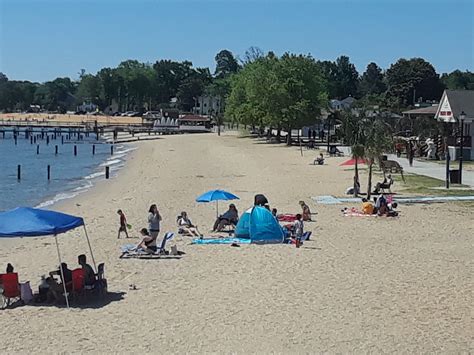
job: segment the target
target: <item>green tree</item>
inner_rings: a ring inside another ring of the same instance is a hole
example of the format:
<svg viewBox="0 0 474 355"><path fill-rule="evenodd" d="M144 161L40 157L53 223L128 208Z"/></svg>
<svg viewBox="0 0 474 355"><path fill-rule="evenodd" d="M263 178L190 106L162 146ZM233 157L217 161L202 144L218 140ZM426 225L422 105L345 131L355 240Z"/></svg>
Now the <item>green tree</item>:
<svg viewBox="0 0 474 355"><path fill-rule="evenodd" d="M233 54L228 50L222 50L215 56L216 66L215 72L214 74L216 78L223 78L228 76L231 74L236 73L239 69L239 65Z"/></svg>
<svg viewBox="0 0 474 355"><path fill-rule="evenodd" d="M367 118L364 123L365 129L365 158L367 159L369 166L369 170L367 188L367 198L370 200L372 188L372 184L373 166L376 161L381 161L382 155L393 147L392 134L390 126L377 114L375 113L373 117Z"/></svg>
<svg viewBox="0 0 474 355"><path fill-rule="evenodd" d="M187 77L183 79L183 80L179 86L177 93L179 108L189 112L194 107L195 101L197 97L202 95L207 85L211 84L212 77L208 68L197 68L190 71Z"/></svg>
<svg viewBox="0 0 474 355"><path fill-rule="evenodd" d="M251 46L245 52L242 59L240 59L241 64L244 66L265 57L264 53L259 47Z"/></svg>
<svg viewBox="0 0 474 355"><path fill-rule="evenodd" d="M350 62L349 57L345 56L341 56L336 59L334 76L336 81L335 96L336 98L343 99L349 96L358 97L359 75L354 65Z"/></svg>
<svg viewBox="0 0 474 355"><path fill-rule="evenodd" d="M319 115L327 100L324 81L319 66L311 56L285 54L280 58L270 54L263 58L248 64L237 74L232 78L231 89L226 110L226 115L239 119L241 123L261 126L265 125L279 129L283 128L288 132L287 143L291 145L290 134L292 129L299 128L312 121Z"/></svg>
<svg viewBox="0 0 474 355"><path fill-rule="evenodd" d="M414 58L410 59L400 59L387 70L386 76L388 87L388 95L396 99L403 106L413 105L420 97L424 100L439 100L442 94L444 87L439 78L433 66L428 62L421 58Z"/></svg>
<svg viewBox="0 0 474 355"><path fill-rule="evenodd" d="M101 98L103 90L102 87L100 77L89 74L83 74L77 88L76 95L77 103L80 104L85 101L89 101L92 103L99 105L101 104Z"/></svg>
<svg viewBox="0 0 474 355"><path fill-rule="evenodd" d="M469 71L463 72L459 70L456 70L448 74L444 73L441 77L441 82L445 85L447 89L458 90L474 90L474 73Z"/></svg>
<svg viewBox="0 0 474 355"><path fill-rule="evenodd" d="M386 91L386 86L384 82L384 78L381 67L378 67L376 63L371 62L368 65L366 70L363 74L360 81L360 91L361 95L365 96L370 95L379 95Z"/></svg>

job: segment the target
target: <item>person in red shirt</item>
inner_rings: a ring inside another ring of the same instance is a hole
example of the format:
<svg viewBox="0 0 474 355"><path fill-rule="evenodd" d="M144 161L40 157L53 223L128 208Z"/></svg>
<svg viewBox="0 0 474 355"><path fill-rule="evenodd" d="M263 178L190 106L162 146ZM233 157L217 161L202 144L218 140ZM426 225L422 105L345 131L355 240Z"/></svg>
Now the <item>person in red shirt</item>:
<svg viewBox="0 0 474 355"><path fill-rule="evenodd" d="M118 239L120 239L120 236L122 232L125 232L126 238L130 238L129 237L127 230L127 221L125 216L122 210L119 209L117 212L119 214L120 218L120 226L118 232Z"/></svg>

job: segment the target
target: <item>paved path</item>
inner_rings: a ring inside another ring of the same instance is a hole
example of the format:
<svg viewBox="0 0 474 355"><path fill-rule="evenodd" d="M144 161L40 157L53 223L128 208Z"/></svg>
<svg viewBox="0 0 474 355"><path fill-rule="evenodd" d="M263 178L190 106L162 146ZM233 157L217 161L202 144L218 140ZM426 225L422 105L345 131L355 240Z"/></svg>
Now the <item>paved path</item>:
<svg viewBox="0 0 474 355"><path fill-rule="evenodd" d="M405 172L432 177L433 178L439 179L444 181L446 177L446 169L445 165L428 161L424 162L415 160L412 167L409 166L408 159L404 158L397 158L396 155L389 155L387 159L397 161L403 168ZM462 183L471 187L474 188L474 171L467 171L463 169L462 176ZM456 161L451 163L451 169L457 169L460 164Z"/></svg>

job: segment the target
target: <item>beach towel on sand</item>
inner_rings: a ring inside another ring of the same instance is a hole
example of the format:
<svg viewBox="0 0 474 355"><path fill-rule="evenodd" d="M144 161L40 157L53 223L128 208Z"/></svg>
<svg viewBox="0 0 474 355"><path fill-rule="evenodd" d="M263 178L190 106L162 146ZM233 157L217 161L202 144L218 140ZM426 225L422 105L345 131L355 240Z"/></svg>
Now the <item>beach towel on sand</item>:
<svg viewBox="0 0 474 355"><path fill-rule="evenodd" d="M346 217L375 217L378 215L376 214L365 214L361 212L357 211L350 211L350 210L345 212L342 214Z"/></svg>
<svg viewBox="0 0 474 355"><path fill-rule="evenodd" d="M278 221L281 222L294 222L296 219L296 215L294 214L281 214L277 216Z"/></svg>
<svg viewBox="0 0 474 355"><path fill-rule="evenodd" d="M251 240L250 239L238 238L214 238L210 239L194 239L192 243L195 244L202 244L200 245L209 244L234 244L232 243L241 244L250 244Z"/></svg>

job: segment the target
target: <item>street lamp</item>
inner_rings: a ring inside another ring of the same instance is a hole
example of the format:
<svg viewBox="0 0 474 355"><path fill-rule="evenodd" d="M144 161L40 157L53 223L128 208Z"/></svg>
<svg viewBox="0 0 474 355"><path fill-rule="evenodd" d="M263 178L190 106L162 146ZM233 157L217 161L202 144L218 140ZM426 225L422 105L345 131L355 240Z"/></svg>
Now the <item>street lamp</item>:
<svg viewBox="0 0 474 355"><path fill-rule="evenodd" d="M462 172L463 158L464 138L464 121L466 117L466 115L464 111L462 111L458 117L461 124L461 128L460 133L461 137L460 144L460 149L459 168L459 182L461 185L462 181Z"/></svg>

